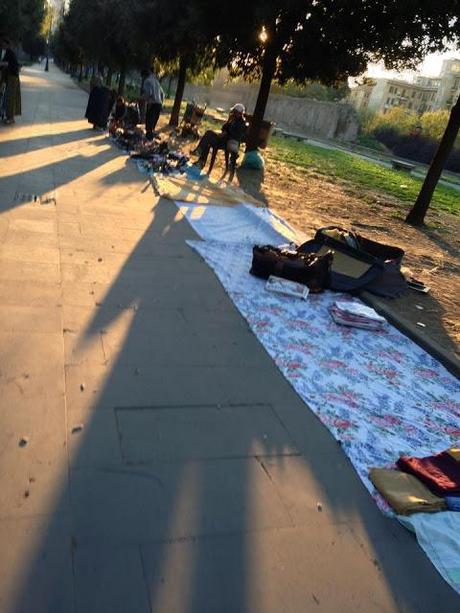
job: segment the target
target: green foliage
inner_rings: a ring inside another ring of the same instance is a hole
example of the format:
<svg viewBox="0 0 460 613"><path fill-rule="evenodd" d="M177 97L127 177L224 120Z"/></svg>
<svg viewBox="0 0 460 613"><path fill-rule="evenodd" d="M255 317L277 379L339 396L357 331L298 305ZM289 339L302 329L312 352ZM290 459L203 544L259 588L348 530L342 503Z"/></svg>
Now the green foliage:
<svg viewBox="0 0 460 613"><path fill-rule="evenodd" d="M45 14L45 6L43 0L0 0L0 26L1 32L6 34L10 38L14 44L20 44L26 35L31 40L38 37Z"/></svg>
<svg viewBox="0 0 460 613"><path fill-rule="evenodd" d="M371 134L366 133L362 133L358 135L357 144L363 147L367 147L367 148L382 152L386 152L387 151L386 147Z"/></svg>
<svg viewBox="0 0 460 613"><path fill-rule="evenodd" d="M441 110L437 111L424 113L420 118L421 133L438 141L442 138L448 122L449 116L449 112L446 110Z"/></svg>
<svg viewBox="0 0 460 613"><path fill-rule="evenodd" d="M292 96L324 101L336 101L344 99L348 96L350 91L347 82L338 83L334 86L328 86L316 81L307 80L304 85L298 85L292 80L290 80L282 86L276 83L272 87L271 92Z"/></svg>
<svg viewBox="0 0 460 613"><path fill-rule="evenodd" d="M377 113L369 117L367 123L363 127L368 134L372 134L377 130L381 128L393 128L398 132L402 134L407 134L413 131L420 123L419 116L414 111L408 110L402 107L395 107L384 113Z"/></svg>
<svg viewBox="0 0 460 613"><path fill-rule="evenodd" d="M349 184L359 189L367 189L395 197L406 203L413 203L419 193L422 183L421 179L389 169L373 162L365 160L346 152L329 150L308 144L289 141L280 137L273 137L271 143L270 154L274 159L313 171L332 181ZM460 200L458 191L443 185L437 185L433 201L433 207L447 211L453 214L460 215Z"/></svg>

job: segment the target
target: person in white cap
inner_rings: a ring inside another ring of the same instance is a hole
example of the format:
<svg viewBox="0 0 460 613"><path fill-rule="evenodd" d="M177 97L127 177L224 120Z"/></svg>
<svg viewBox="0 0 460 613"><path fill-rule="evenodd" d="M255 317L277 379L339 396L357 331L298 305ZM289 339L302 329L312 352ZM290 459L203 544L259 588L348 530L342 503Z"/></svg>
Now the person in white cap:
<svg viewBox="0 0 460 613"><path fill-rule="evenodd" d="M197 147L192 153L199 156L197 163L202 169L205 166L210 149L213 148L225 149L231 144L233 149L238 148L246 134L247 126L244 116L245 108L243 104L239 103L231 107L228 119L222 127L220 133L210 130L205 133L201 139Z"/></svg>

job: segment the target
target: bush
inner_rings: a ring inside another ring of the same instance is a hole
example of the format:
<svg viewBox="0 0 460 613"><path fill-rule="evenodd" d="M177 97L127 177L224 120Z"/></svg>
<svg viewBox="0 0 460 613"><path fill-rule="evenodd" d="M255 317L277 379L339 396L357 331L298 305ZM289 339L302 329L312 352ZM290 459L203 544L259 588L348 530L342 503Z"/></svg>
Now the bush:
<svg viewBox="0 0 460 613"><path fill-rule="evenodd" d="M382 143L390 149L393 150L396 145L400 142L401 138L401 134L395 127L387 126L381 125L383 126L378 127L373 131L373 135L376 139Z"/></svg>
<svg viewBox="0 0 460 613"><path fill-rule="evenodd" d="M407 158L430 165L437 148L437 143L434 139L413 135L403 135L395 145L392 150L398 156Z"/></svg>
<svg viewBox="0 0 460 613"><path fill-rule="evenodd" d="M358 145L379 151L386 152L386 147L378 140L377 140L375 136L371 134L362 133L358 135L357 141L356 141Z"/></svg>
<svg viewBox="0 0 460 613"><path fill-rule="evenodd" d="M374 133L383 128L390 128L401 134L406 134L411 132L420 123L418 115L413 111L408 110L402 107L395 107L384 113L377 113L370 116L367 120L365 126L367 132Z"/></svg>

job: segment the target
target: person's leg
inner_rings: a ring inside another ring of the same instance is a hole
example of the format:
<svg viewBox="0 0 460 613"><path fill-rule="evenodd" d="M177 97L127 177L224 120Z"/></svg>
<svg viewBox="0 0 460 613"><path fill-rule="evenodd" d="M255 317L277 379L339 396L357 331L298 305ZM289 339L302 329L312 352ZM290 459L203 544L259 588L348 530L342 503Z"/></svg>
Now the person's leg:
<svg viewBox="0 0 460 613"><path fill-rule="evenodd" d="M155 130L161 113L162 108L162 104L152 104L151 106L153 107L152 114L152 121L151 125L152 129L152 134Z"/></svg>
<svg viewBox="0 0 460 613"><path fill-rule="evenodd" d="M154 110L152 104L147 104L146 107L145 126L146 124L146 137L149 141L153 139L153 114Z"/></svg>
<svg viewBox="0 0 460 613"><path fill-rule="evenodd" d="M209 138L209 136L212 132L211 130L207 130L204 134L199 141L197 146L196 147L191 153L197 155L201 155L201 153L207 146L207 142Z"/></svg>
<svg viewBox="0 0 460 613"><path fill-rule="evenodd" d="M206 164L206 162L209 154L210 148L217 148L222 140L222 135L217 133L213 131L207 131L202 139L203 143L199 147L200 152L200 156L198 162L203 168Z"/></svg>
<svg viewBox="0 0 460 613"><path fill-rule="evenodd" d="M9 76L7 80L6 90L5 94L6 98L6 110L5 108L6 122L9 123L14 123L15 99L16 92L15 91L15 84L13 79Z"/></svg>

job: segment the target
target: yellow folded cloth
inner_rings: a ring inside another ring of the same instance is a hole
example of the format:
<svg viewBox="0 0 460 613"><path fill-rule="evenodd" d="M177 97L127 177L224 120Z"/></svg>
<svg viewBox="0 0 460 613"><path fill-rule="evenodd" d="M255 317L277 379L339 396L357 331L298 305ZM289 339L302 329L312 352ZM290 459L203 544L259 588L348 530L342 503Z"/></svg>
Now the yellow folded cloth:
<svg viewBox="0 0 460 613"><path fill-rule="evenodd" d="M390 505L398 514L405 515L411 514L417 512L434 512L444 510L446 507L445 501L432 493L426 486L413 475L390 469L372 468L369 473L370 479L380 493Z"/></svg>

